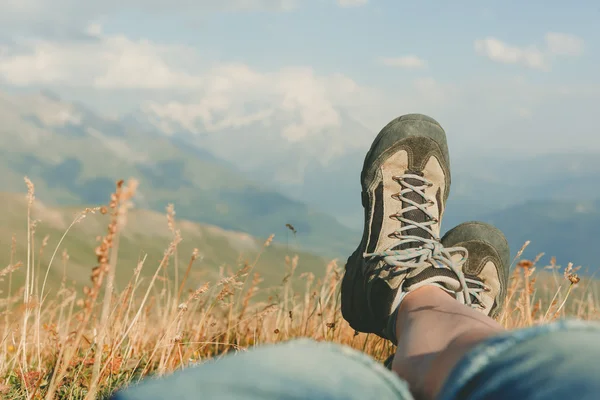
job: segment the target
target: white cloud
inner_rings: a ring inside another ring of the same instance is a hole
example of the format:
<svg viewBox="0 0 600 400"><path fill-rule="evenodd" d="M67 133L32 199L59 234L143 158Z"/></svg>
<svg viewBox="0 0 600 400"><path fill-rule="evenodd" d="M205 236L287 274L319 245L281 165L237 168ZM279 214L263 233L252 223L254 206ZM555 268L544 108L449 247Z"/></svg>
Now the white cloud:
<svg viewBox="0 0 600 400"><path fill-rule="evenodd" d="M85 40L57 41L40 39L27 41L0 53L0 83L24 87L48 86L106 92L117 90L140 90L170 93L170 101L151 101L152 95L139 99L146 102L146 111L155 117L155 123L166 131L184 128L193 132L207 132L238 128L255 124L274 124L278 126L277 134L292 142L302 141L341 127L342 113L360 114L362 106L370 103L373 93L344 75L338 74L320 76L310 67L287 67L274 71L258 71L247 65L238 63L225 63L211 64L200 56L196 49L187 46L156 43L145 39L132 39L122 35L105 35L100 24L87 27L87 31L96 37ZM186 101L177 95L186 93Z"/></svg>
<svg viewBox="0 0 600 400"><path fill-rule="evenodd" d="M153 102L146 103L144 110L160 128L167 132L172 132L182 129L196 133L220 131L258 124L262 124L266 127L275 124L280 130L280 135L290 142L297 142L324 134L340 127L342 117L341 113L356 109L370 97L368 89L362 88L345 76L318 76L311 68L293 67L284 68L276 72L260 73L244 65L222 65L203 76L204 83L193 96L197 100L185 101L172 101L167 103Z"/></svg>
<svg viewBox="0 0 600 400"><path fill-rule="evenodd" d="M337 4L341 7L353 7L362 6L368 4L369 0L337 0Z"/></svg>
<svg viewBox="0 0 600 400"><path fill-rule="evenodd" d="M549 32L545 36L546 44L549 52L555 55L562 56L577 56L583 54L584 44L582 39L574 35L569 34Z"/></svg>
<svg viewBox="0 0 600 400"><path fill-rule="evenodd" d="M383 65L391 67L397 67L409 69L417 69L425 67L427 65L426 61L422 59L415 55L406 55L408 56L396 57L384 57L379 59L379 62Z"/></svg>
<svg viewBox="0 0 600 400"><path fill-rule="evenodd" d="M533 69L546 70L549 68L545 55L539 50L534 47L521 48L516 46L511 46L493 37L489 37L484 39L475 40L475 49L477 53L488 58L493 61L506 64L519 64Z"/></svg>
<svg viewBox="0 0 600 400"><path fill-rule="evenodd" d="M41 84L63 85L68 87L87 86L99 88L134 88L161 89L198 86L202 83L200 78L188 72L183 68L175 64L176 60L189 60L195 57L195 50L186 46L157 44L146 40L133 40L121 35L99 36L95 40L64 42L57 42L40 39L23 42L17 47L0 52L0 82L22 86ZM87 30L100 35L101 29L97 26L93 26Z"/></svg>
<svg viewBox="0 0 600 400"><path fill-rule="evenodd" d="M105 101L119 101L121 94L132 97L136 105L145 102L145 110L163 130L174 132L183 129L198 132L234 132L236 138L257 142L256 136L271 146L282 138L293 146L310 147L321 157L323 152L332 157L373 138L360 131L362 136L348 134L348 118L355 119L374 132L397 115L412 112L429 114L449 125L449 131L458 132L452 140L476 143L485 130L485 139L505 143L508 138L491 136L490 127L511 118L540 124L530 136L539 140L536 132L559 132L542 118L559 114L550 108L559 103L572 112L597 104L599 88L590 84L580 88L564 84L550 88L550 84L535 86L522 81L508 82L486 79L448 83L428 77L414 80L412 86L402 83L396 88L386 86L385 92L363 86L343 74L321 74L313 68L288 66L277 70L266 70L239 63L214 63L203 58L196 48L105 34L100 24L86 27L89 36L84 40L57 41L49 39L22 41L0 52L0 83L28 87L50 86L60 93L76 91L75 97L88 101L95 96L102 96ZM526 60L519 49L511 56L510 46L498 46L510 54L497 55L487 41L481 46L503 62L522 63ZM565 47L556 46L557 40L552 39L555 53L566 53ZM584 132L590 122L583 117L580 128ZM544 54L544 61L553 60L549 52Z"/></svg>
<svg viewBox="0 0 600 400"><path fill-rule="evenodd" d="M246 168L264 162L264 156L282 158L281 162L287 165L285 158L290 157L289 166L277 172L283 180L302 179L307 154L312 157L312 162L324 164L354 148L367 145L371 138L358 123L365 114L371 118L379 112L378 107L386 103L370 90L341 75L319 75L310 67L288 67L272 72L258 72L245 65L221 65L203 76L205 85L196 89L192 96L186 99L176 99L167 102L147 101L143 108L143 116L164 132L173 134L183 131L201 134L207 148L213 148L223 159L246 157ZM297 157L304 160L296 166ZM234 140L236 145L225 145Z"/></svg>
<svg viewBox="0 0 600 400"><path fill-rule="evenodd" d="M574 35L562 33L556 33L550 32L545 35L545 48L541 50L534 46L523 47L513 46L506 43L496 38L490 37L483 39L475 40L475 49L478 54L486 57L495 62L507 64L517 64L525 66L532 69L545 70L549 70L551 62L556 56L577 56L583 53L584 43L582 39Z"/></svg>

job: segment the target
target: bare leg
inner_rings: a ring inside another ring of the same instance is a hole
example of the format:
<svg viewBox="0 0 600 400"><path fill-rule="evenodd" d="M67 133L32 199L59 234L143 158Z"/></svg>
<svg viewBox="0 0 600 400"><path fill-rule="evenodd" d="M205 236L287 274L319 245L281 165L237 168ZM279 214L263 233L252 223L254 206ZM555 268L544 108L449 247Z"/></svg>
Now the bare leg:
<svg viewBox="0 0 600 400"><path fill-rule="evenodd" d="M419 399L432 399L436 397L453 368L466 352L483 340L504 330L499 324L487 316L471 308L460 303L441 289L431 286L425 286L408 294L401 304L396 323L398 345L392 368L399 376L407 381L415 397Z"/></svg>

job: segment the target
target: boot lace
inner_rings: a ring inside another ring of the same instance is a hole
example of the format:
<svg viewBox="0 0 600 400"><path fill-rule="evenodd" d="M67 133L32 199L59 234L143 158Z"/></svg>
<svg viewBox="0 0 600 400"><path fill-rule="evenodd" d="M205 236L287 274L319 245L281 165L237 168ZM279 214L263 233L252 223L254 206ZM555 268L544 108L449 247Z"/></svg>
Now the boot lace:
<svg viewBox="0 0 600 400"><path fill-rule="evenodd" d="M426 196L425 189L434 186L432 182L419 175L407 173L393 178L402 188L400 192L391 197L408 205L390 217L403 223L401 227L388 236L399 240L388 248L380 252L364 253L364 257L369 259L374 258L383 260L382 268L388 270L388 276L392 277L407 273L414 269L425 268L429 266L436 268L445 268L451 270L460 284L460 288L454 292L442 287L444 290L452 292L460 302L477 308L483 308L482 293L491 290L484 283L477 279L465 276L460 269L469 257L467 249L459 246L446 248L440 243L439 235L430 228L439 221L427 209L436 203ZM427 218L422 222L412 220L405 217L406 212L418 210L424 213ZM423 237L415 235L408 235L404 232L420 228L427 233L429 237ZM418 202L405 196L409 193L417 193L424 202ZM453 260L453 254L461 254L461 260ZM412 184L406 180L421 182L417 185ZM400 288L407 293L411 288Z"/></svg>

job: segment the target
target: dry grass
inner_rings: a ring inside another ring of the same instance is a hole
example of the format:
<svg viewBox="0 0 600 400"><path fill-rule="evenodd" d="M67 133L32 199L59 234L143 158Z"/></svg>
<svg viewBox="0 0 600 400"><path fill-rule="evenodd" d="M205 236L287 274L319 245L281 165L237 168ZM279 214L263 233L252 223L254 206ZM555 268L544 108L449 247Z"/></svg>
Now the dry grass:
<svg viewBox="0 0 600 400"><path fill-rule="evenodd" d="M389 343L375 336L356 333L342 318L339 305L339 290L343 269L334 260L325 267L323 277L307 274L296 276L298 257L286 258L287 274L278 288L261 288L261 277L253 271L261 257L242 264L234 271L221 270L220 279L187 290L186 281L198 256L198 250L189 255L189 263L181 268L185 273L179 278L176 257L181 236L178 230L173 206L168 206L166 222L172 234L172 240L158 265L147 265L146 258L141 258L137 266L119 265L119 235L126 221L131 198L135 194L136 184L119 182L108 206L85 210L77 216L64 234L63 240L73 225L84 222L86 214L100 212L107 217L107 231L96 249L97 265L90 271L91 281L82 293L70 288L64 279L59 291L46 291L46 279L51 268L68 268L68 254L58 245L44 271L36 261L46 250L47 237L35 249L35 230L37 223L31 214L34 197L34 186L28 179L28 242L26 260L18 260L13 236L10 265L0 271L0 279L4 279L8 289L2 301L0 357L0 393L3 399L90 399L106 397L115 390L151 374L166 374L212 357L218 357L230 351L242 351L254 345L284 341L296 337L307 337L347 344L382 360L394 350ZM565 316L593 319L599 318L596 281L577 278L571 265L563 270L553 262L542 269L551 271L535 273L537 260L519 260L522 250L515 259L517 263L510 283L506 308L500 319L507 328L522 327L549 322ZM120 294L112 290L116 268L128 268L134 270L130 282ZM26 268L26 282L23 288L11 288L12 274L20 268ZM167 279L169 269L175 269L175 280ZM141 272L149 269L151 278L143 279ZM263 251L268 250L272 237L265 242ZM295 290L301 280L305 290Z"/></svg>

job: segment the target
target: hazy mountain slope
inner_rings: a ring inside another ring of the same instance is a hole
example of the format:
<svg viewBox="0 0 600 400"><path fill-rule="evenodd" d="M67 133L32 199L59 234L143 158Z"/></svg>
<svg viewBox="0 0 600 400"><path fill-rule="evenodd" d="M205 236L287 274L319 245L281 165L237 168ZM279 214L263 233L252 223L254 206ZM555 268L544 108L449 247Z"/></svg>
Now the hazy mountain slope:
<svg viewBox="0 0 600 400"><path fill-rule="evenodd" d="M476 218L530 201L560 201L573 202L592 201L600 197L600 186L595 184L600 176L600 153L583 153L542 155L525 157L512 155L507 153L484 157L456 158L452 165L453 180L447 213L445 219L447 227L466 220Z"/></svg>
<svg viewBox="0 0 600 400"><path fill-rule="evenodd" d="M528 252L534 256L539 252L553 253L562 262L572 261L579 264L595 265L598 254L593 251L596 232L597 215L587 209L582 213L581 203L600 198L600 186L593 184L600 175L600 154L590 153L538 155L520 155L507 152L492 152L455 156L452 160L452 187L442 227L444 232L462 222L477 219L493 222L504 230L515 253L527 239L532 243ZM356 230L362 229L362 208L360 202L360 175L365 153L376 132L371 132L347 116L343 116L343 127L339 130L331 128L320 135L290 144L284 134L289 119L271 119L268 129L261 129L263 121L258 121L236 130L206 131L199 120L192 131L176 125L176 119L167 117L156 119L156 115L147 116L157 128L168 126L172 128L170 134L195 146L225 156L232 154L228 161L250 178L256 178L279 185L281 191L328 212L340 221ZM256 152L249 162L235 154L250 145L264 148L262 152ZM227 141L235 136L241 138L230 146ZM261 159L258 154L273 154L272 158ZM340 132L345 132L347 141L340 142ZM328 152L327 145L340 151ZM563 220L556 220L556 213L562 215Z"/></svg>
<svg viewBox="0 0 600 400"><path fill-rule="evenodd" d="M513 256L528 239L532 242L525 252L526 257L533 258L540 253L545 253L544 262L548 262L551 256L556 256L558 264L565 265L569 262L582 266L592 272L597 270L600 265L600 248L597 244L600 233L600 201L580 202L554 201L534 201L516 206L480 218L495 225L505 232L509 242Z"/></svg>
<svg viewBox="0 0 600 400"><path fill-rule="evenodd" d="M135 177L141 181L138 202L140 207L162 211L168 203L175 203L180 217L242 231L262 237L275 233L279 240L287 240L288 231L284 224L291 223L298 231L296 243L301 246L332 255L346 254L355 244L358 234L341 225L334 219L280 193L245 177L227 163L207 152L172 138L149 131L142 131L118 121L102 118L80 105L66 103L48 94L19 96L0 93L0 166L0 187L6 191L18 191L23 189L22 176L28 175L37 186L40 197L49 203L60 204L92 204L105 202L117 179Z"/></svg>
<svg viewBox="0 0 600 400"><path fill-rule="evenodd" d="M176 228L181 230L182 240L178 253L179 278L183 276L194 248L198 248L200 256L191 271L189 287L194 287L216 277L220 267L225 266L234 270L245 262L252 263L259 253L263 252L255 270L263 276L266 285L278 285L286 272L285 256L299 255L298 273L309 272L321 276L329 260L306 252L297 252L282 244L274 244L264 249L264 240L240 232L226 231L219 227L176 219ZM166 216L157 212L134 209L128 214L125 227L120 238L117 269L117 286L122 289L129 280L140 259L147 255L142 276L151 276L156 270L165 251L173 237L168 228ZM91 270L96 264L95 249L97 236L106 235L108 216L98 213L89 215L70 230L58 251L49 275L50 287L56 287L65 276L68 282L74 281L77 286L89 283ZM38 200L34 205L32 219L39 220L35 230L34 264L40 268L36 275L45 274L51 256L64 232L82 209L78 207L60 208L46 206ZM15 235L17 246L13 261L22 261L25 265L27 258L27 204L24 194L0 193L3 207L0 213L0 265L5 266L11 262L11 237ZM25 268L21 267L15 274L13 281L14 288L24 281ZM40 261L39 249L45 235L50 235ZM63 264L63 250L67 251L69 258L67 266ZM170 263L168 273L174 277L174 264ZM9 284L6 280L2 285Z"/></svg>
<svg viewBox="0 0 600 400"><path fill-rule="evenodd" d="M520 154L483 148L480 154L467 154L451 147L452 161L452 186L442 227L444 232L464 221L479 219L497 222L505 231L515 252L525 240L532 240L531 251L555 252L558 257L581 263L593 264L596 255L593 251L594 225L596 216L568 210L578 209L578 204L600 198L600 187L596 183L600 176L600 154L592 152L544 154ZM285 130L298 119L279 110L270 115L235 129L209 129L200 117L190 124L179 124L177 114L139 113L136 122L154 126L157 130L224 157L250 179L258 179L278 185L281 191L295 198L324 210L352 229L358 231L362 229L362 209L360 201L360 172L366 151L377 132L372 132L350 116L336 110L340 120L339 125L329 127L318 134L290 141ZM564 209L565 221L558 223L552 216L556 209ZM239 157L247 149L262 149L250 152L247 157ZM537 209L533 204L547 205Z"/></svg>
<svg viewBox="0 0 600 400"><path fill-rule="evenodd" d="M232 121L237 120L235 113L215 116L216 121L205 121L205 115L194 115L192 110L156 106L143 108L137 113L126 116L124 120L135 125L151 129L214 154L230 163L252 180L266 182L288 196L322 210L355 229L362 228L355 223L360 189L359 176L365 152L376 134L346 112L338 109L327 110L327 115L332 119L322 126L318 115L312 116L318 120L311 123L307 116L290 110L285 107L277 108L259 118L243 121L236 125Z"/></svg>

